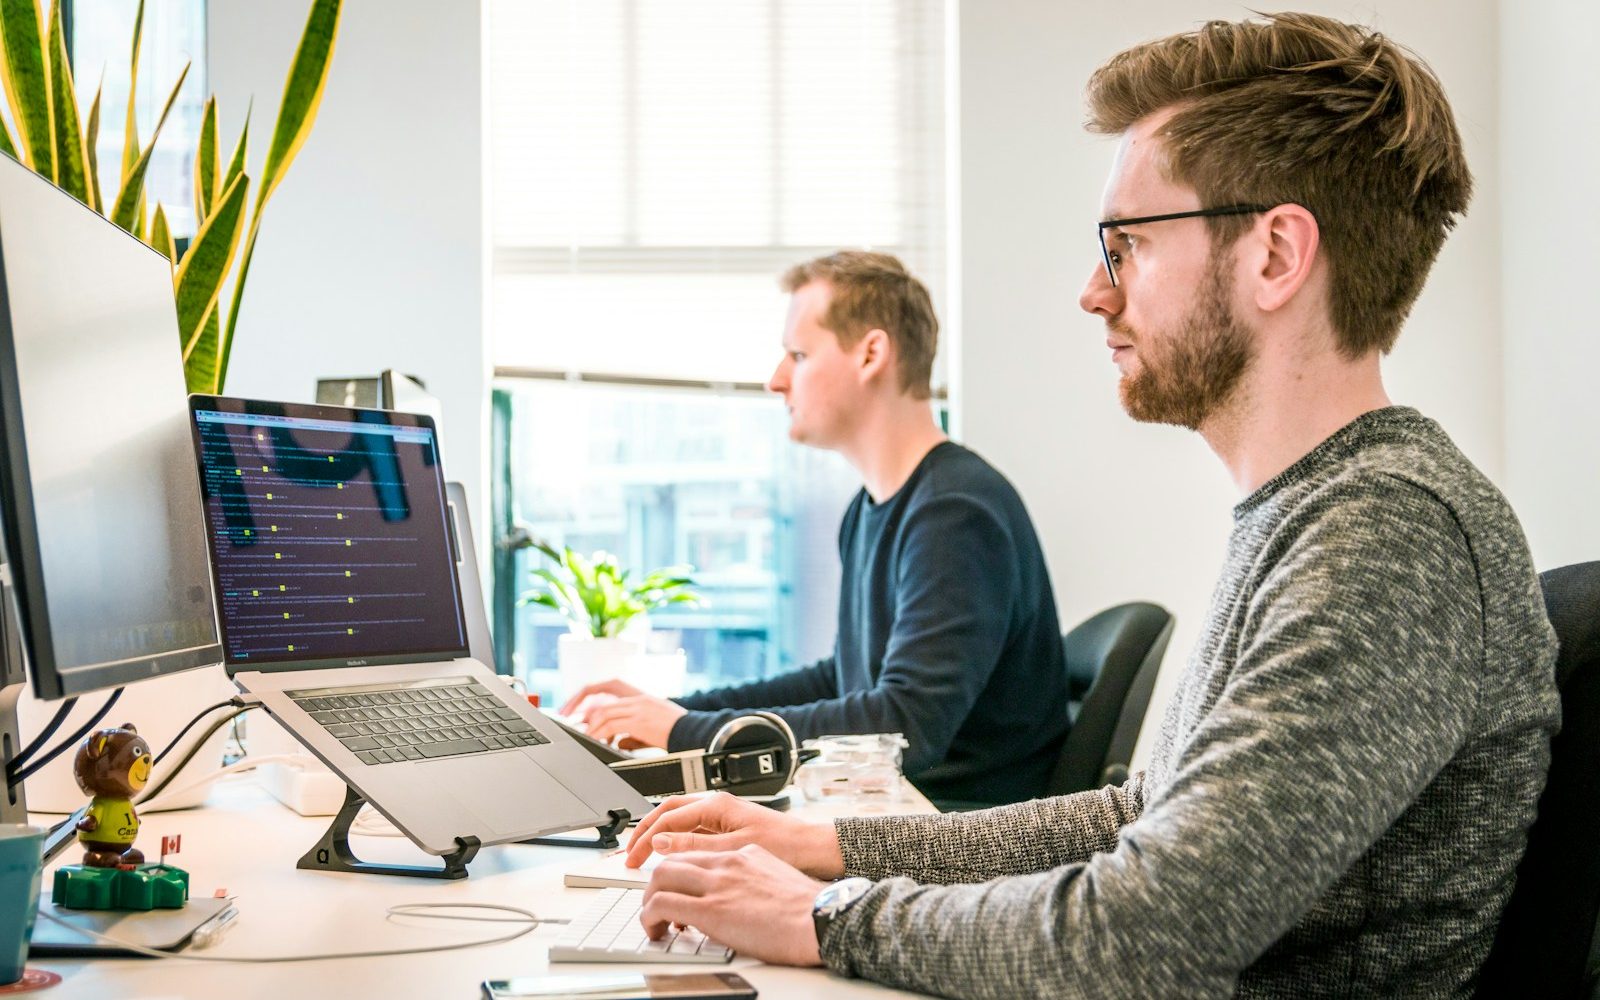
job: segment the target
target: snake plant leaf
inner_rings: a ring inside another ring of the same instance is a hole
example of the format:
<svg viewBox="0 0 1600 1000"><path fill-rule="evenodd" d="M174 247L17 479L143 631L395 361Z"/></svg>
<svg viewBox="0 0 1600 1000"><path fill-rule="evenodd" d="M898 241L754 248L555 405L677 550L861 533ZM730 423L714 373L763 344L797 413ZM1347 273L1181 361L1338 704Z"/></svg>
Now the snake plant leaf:
<svg viewBox="0 0 1600 1000"><path fill-rule="evenodd" d="M218 144L216 100L214 96L206 100L195 161L193 182L196 214L196 219L204 219L210 214L212 204L218 193L217 148Z"/></svg>
<svg viewBox="0 0 1600 1000"><path fill-rule="evenodd" d="M247 175L241 175L221 197L212 215L203 223L178 268L175 278L179 330L183 345L183 358L186 365L196 350L208 315L215 310L224 280L239 242L249 180Z"/></svg>
<svg viewBox="0 0 1600 1000"><path fill-rule="evenodd" d="M175 243L171 235L168 221L161 203L157 202L152 222L149 244L171 262L176 260L176 250Z"/></svg>
<svg viewBox="0 0 1600 1000"><path fill-rule="evenodd" d="M37 0L0 0L0 31L5 51L3 86L9 103L18 124L19 136L29 166L47 179L55 180L53 108L48 76L48 63L44 46Z"/></svg>
<svg viewBox="0 0 1600 1000"><path fill-rule="evenodd" d="M277 121L264 166L256 207L257 214L274 191L311 131L325 88L342 7L341 0L315 0L289 72Z"/></svg>
<svg viewBox="0 0 1600 1000"><path fill-rule="evenodd" d="M235 281L226 327L221 339L218 367L218 393L226 376L241 301L260 225L263 208L311 131L325 87L342 8L342 0L314 0L303 35L290 69L266 161L238 276Z"/></svg>
<svg viewBox="0 0 1600 1000"><path fill-rule="evenodd" d="M208 315L200 336L184 367L187 390L192 393L217 394L217 344L220 333L220 310L214 307Z"/></svg>
<svg viewBox="0 0 1600 1000"><path fill-rule="evenodd" d="M61 11L61 0L52 0L49 22L49 41L50 57L48 61L53 118L56 184L87 205L93 206L87 184L86 153L75 88L65 40Z"/></svg>
<svg viewBox="0 0 1600 1000"><path fill-rule="evenodd" d="M103 86L103 72L101 81L97 88L89 113L85 130L85 156L88 192L90 196L90 206L104 215L103 198L99 183L97 150L101 101Z"/></svg>
<svg viewBox="0 0 1600 1000"><path fill-rule="evenodd" d="M247 156L249 127L253 104L253 100L247 109L243 126L225 175L218 186L218 191L225 190L244 169Z"/></svg>
<svg viewBox="0 0 1600 1000"><path fill-rule="evenodd" d="M136 114L136 101L139 59L141 47L144 0L139 0L137 8L131 47L129 94L125 119L124 142L121 166L121 182L124 187L139 157L140 147L138 136Z"/></svg>
<svg viewBox="0 0 1600 1000"><path fill-rule="evenodd" d="M111 215L112 221L126 230L140 236L143 225L143 194L144 180L156 142L187 75L189 68L187 64L175 84L152 133L151 142L138 157L131 172L126 175Z"/></svg>
<svg viewBox="0 0 1600 1000"><path fill-rule="evenodd" d="M14 141L11 137L9 128L3 119L0 119L0 151L20 161L24 158L19 154Z"/></svg>

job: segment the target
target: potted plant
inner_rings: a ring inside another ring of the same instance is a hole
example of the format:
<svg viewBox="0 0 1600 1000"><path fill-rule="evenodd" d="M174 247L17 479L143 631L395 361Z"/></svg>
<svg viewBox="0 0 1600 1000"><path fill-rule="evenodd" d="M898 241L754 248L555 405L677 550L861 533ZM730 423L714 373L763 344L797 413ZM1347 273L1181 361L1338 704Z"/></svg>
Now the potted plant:
<svg viewBox="0 0 1600 1000"><path fill-rule="evenodd" d="M547 542L526 536L524 546L534 548L556 564L554 568L539 567L531 571L541 584L521 596L520 605L537 604L556 610L566 618L570 630L558 642L558 666L565 695L587 684L618 677L645 691L665 697L681 693L686 665L682 650L662 656L647 656L648 613L655 608L676 604L703 605L687 566L654 570L633 581L614 556L601 550L587 557L565 546L558 550Z"/></svg>
<svg viewBox="0 0 1600 1000"><path fill-rule="evenodd" d="M218 135L218 110L214 96L206 102L195 160L195 210L199 228L180 255L163 206L146 204L145 181L153 149L189 70L180 72L147 144L140 144L135 122L137 78L144 9L139 0L131 45L132 75L125 118L124 147L120 163L103 165L117 171L116 197L103 200L96 152L102 108L98 89L82 121L66 41L61 0L50 0L47 18L34 0L3 0L0 9L0 78L17 135L0 118L0 152L21 162L166 256L172 264L183 363L189 391L216 394L223 390L239 308L264 209L311 130L324 91L340 18L341 0L314 0L291 67L252 207L247 204L252 179L245 173L249 127L248 111L232 155L224 159ZM238 257L229 303L222 302L222 292Z"/></svg>

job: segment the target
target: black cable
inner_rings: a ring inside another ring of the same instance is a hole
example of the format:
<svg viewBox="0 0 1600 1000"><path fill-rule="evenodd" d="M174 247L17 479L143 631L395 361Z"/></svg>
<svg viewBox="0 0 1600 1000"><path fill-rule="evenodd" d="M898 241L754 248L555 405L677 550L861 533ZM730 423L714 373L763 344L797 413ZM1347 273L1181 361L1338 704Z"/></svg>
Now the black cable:
<svg viewBox="0 0 1600 1000"><path fill-rule="evenodd" d="M161 752L154 757L152 766L158 764L174 750L185 735L206 716L219 709L231 706L240 707L244 704L243 700L237 696L226 701L215 704L202 710L186 724Z"/></svg>
<svg viewBox="0 0 1600 1000"><path fill-rule="evenodd" d="M52 736L65 720L75 706L78 699L74 696L64 701L50 721L41 731L33 741L19 751L6 766L9 771L14 771L26 765L30 756Z"/></svg>
<svg viewBox="0 0 1600 1000"><path fill-rule="evenodd" d="M14 787L22 782L52 761L63 752L74 745L98 725L120 698L124 688L119 687L113 691L109 698L93 716L69 737L38 759L19 771L13 772L8 770L7 777L8 787Z"/></svg>
<svg viewBox="0 0 1600 1000"><path fill-rule="evenodd" d="M219 717L202 736L195 740L180 760L170 767L159 783L148 787L144 793L135 801L135 805L148 801L158 795L170 785L178 773L191 762L210 738L237 717L253 709L256 705L243 705L233 712Z"/></svg>

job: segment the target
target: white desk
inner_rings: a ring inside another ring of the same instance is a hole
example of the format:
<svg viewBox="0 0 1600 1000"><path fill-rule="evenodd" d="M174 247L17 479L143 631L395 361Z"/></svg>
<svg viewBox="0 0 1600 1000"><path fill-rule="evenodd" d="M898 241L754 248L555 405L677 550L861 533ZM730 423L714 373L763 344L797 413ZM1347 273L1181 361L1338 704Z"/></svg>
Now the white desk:
<svg viewBox="0 0 1600 1000"><path fill-rule="evenodd" d="M389 905L418 902L477 902L516 905L542 916L571 917L580 912L596 890L565 888L563 872L602 853L598 849L512 845L483 848L469 866L470 876L459 881L303 871L293 865L327 827L329 817L303 818L275 801L245 776L220 782L204 809L143 815L139 846L155 861L163 834L182 833L182 854L169 859L191 873L191 897L210 896L219 886L235 897L240 914L231 930L203 955L286 955L400 948L493 937L516 929L512 924L384 918ZM508 943L408 956L269 964L216 963L136 959L32 959L28 964L60 973L63 983L38 995L42 1000L191 997L288 1000L379 997L478 1000L482 980L528 975L631 970L668 972L730 967L716 966L547 964L546 950L562 925L541 925L526 935ZM768 966L740 957L731 965L768 999L911 995L825 972ZM427 864L434 860L403 838L353 836L352 849L364 860ZM933 806L908 785L896 812L933 812ZM795 791L797 815L824 819L838 812L827 805L805 805ZM81 853L74 844L61 854L58 863L76 863Z"/></svg>

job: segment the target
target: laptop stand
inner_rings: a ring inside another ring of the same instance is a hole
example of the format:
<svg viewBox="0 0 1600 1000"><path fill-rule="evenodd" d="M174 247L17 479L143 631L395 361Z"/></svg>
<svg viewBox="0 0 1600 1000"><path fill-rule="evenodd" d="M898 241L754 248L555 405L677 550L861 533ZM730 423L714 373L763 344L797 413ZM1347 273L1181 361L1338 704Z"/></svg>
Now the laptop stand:
<svg viewBox="0 0 1600 1000"><path fill-rule="evenodd" d="M297 869L406 876L455 880L467 877L467 867L481 846L479 839L471 836L454 838L459 849L443 856L444 868L398 864L383 864L363 861L355 857L349 846L350 827L365 800L355 788L348 786L344 804L320 839L297 863Z"/></svg>
<svg viewBox="0 0 1600 1000"><path fill-rule="evenodd" d="M517 842L530 845L612 849L620 846L619 836L633 821L630 812L624 809L608 809L609 823L596 826L597 841L577 840L560 837L539 837Z"/></svg>

